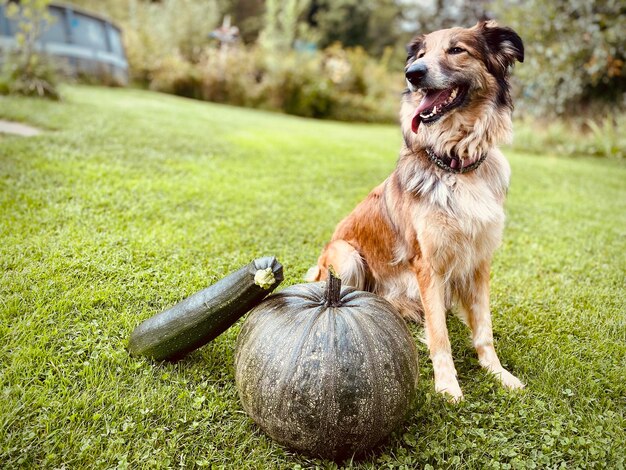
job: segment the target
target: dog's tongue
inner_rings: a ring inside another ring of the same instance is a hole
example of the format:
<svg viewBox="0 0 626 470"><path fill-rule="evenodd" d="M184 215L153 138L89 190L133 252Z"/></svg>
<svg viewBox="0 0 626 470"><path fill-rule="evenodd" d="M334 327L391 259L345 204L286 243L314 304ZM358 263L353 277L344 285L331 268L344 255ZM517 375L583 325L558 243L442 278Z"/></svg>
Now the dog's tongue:
<svg viewBox="0 0 626 470"><path fill-rule="evenodd" d="M421 121L420 114L425 110L432 108L439 100L442 95L448 91L444 89L442 90L429 90L424 96L421 102L417 108L413 116L412 121L412 131L416 134Z"/></svg>

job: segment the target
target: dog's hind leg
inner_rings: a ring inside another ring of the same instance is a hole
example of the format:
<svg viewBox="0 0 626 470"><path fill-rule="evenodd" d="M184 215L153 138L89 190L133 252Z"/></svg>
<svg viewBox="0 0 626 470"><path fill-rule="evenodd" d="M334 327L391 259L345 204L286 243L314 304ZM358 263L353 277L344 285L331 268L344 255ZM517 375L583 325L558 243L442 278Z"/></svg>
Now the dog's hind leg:
<svg viewBox="0 0 626 470"><path fill-rule="evenodd" d="M496 376L504 387L511 389L523 388L524 384L515 376L503 368L495 350L493 336L491 315L489 305L489 263L485 263L476 270L472 287L459 294L461 315L471 328L473 345L477 352L480 365Z"/></svg>
<svg viewBox="0 0 626 470"><path fill-rule="evenodd" d="M367 277L367 269L366 264L359 252L351 244L344 240L339 239L331 242L326 246L318 260L317 266L310 268L305 278L309 282L324 280L328 277L328 267L332 266L339 275L343 283L361 290L366 290L368 286Z"/></svg>

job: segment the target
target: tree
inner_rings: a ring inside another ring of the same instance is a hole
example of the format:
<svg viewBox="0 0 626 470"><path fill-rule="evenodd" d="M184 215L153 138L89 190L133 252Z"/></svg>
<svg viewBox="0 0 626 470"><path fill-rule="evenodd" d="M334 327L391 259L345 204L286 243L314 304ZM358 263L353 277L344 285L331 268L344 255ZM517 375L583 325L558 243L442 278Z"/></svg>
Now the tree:
<svg viewBox="0 0 626 470"><path fill-rule="evenodd" d="M265 0L264 27L259 37L259 41L264 48L271 50L287 50L292 47L296 38L301 17L308 7L309 0Z"/></svg>
<svg viewBox="0 0 626 470"><path fill-rule="evenodd" d="M339 42L347 47L362 46L370 53L378 56L384 51L385 47L394 46L403 34L400 22L402 10L401 5L395 0L313 0L307 16L308 22L317 31L319 47L325 48L335 42Z"/></svg>
<svg viewBox="0 0 626 470"><path fill-rule="evenodd" d="M220 2L224 14L230 14L233 20L233 24L237 25L240 31L241 38L245 44L251 44L256 41L263 27L263 22L264 0L235 0L231 1Z"/></svg>
<svg viewBox="0 0 626 470"><path fill-rule="evenodd" d="M426 33L441 29L457 26L469 27L481 20L492 18L492 12L490 12L489 7L492 2L488 0L435 0L428 2L409 0L399 0L402 7L404 18L404 27L414 33Z"/></svg>
<svg viewBox="0 0 626 470"><path fill-rule="evenodd" d="M593 102L603 102L622 106L626 105L626 71L624 67L626 46L626 3L618 0L501 0L494 8L503 22L517 30L524 40L526 50L525 61L515 74L525 83L524 95L528 110L541 114L549 113L563 115L576 108L586 107Z"/></svg>

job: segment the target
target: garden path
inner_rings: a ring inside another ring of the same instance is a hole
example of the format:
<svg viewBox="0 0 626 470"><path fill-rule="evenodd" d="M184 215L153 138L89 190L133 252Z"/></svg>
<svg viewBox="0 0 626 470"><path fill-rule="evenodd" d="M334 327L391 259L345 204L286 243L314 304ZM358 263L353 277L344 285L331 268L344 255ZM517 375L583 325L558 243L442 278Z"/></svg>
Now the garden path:
<svg viewBox="0 0 626 470"><path fill-rule="evenodd" d="M43 132L39 129L34 127L19 123L11 121L0 120L0 134L11 134L28 137L37 135Z"/></svg>

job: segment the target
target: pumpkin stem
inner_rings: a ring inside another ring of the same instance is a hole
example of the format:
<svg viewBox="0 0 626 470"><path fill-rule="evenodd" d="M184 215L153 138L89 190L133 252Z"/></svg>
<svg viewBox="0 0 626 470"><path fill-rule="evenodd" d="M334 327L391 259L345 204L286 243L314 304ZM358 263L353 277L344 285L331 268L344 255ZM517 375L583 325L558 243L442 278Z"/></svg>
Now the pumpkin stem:
<svg viewBox="0 0 626 470"><path fill-rule="evenodd" d="M328 279L327 279L324 297L326 307L337 307L341 306L341 300L340 302L341 292L341 280L337 273L331 265L328 268Z"/></svg>

